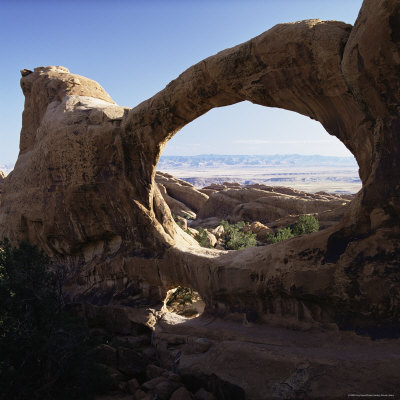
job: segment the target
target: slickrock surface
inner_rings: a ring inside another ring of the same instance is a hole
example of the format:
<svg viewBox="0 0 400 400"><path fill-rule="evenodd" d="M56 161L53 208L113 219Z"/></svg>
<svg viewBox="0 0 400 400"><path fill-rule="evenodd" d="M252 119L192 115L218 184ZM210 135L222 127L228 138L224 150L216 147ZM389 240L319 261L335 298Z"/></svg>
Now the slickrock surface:
<svg viewBox="0 0 400 400"><path fill-rule="evenodd" d="M97 83L69 72L64 67L40 67L31 72L24 69L21 84L26 99L18 162L4 183L0 209L0 237L8 237L14 242L24 239L39 245L50 255L71 268L71 279L67 289L74 300L106 305L159 305L169 289L182 285L197 289L206 304L206 312L226 318L231 314L245 314L248 322L305 323L314 326L329 324L378 337L400 336L400 245L400 188L399 83L400 4L398 0L365 0L354 27L341 22L313 20L278 25L249 41L214 55L189 68L157 94L130 110L117 106ZM319 121L329 133L339 138L354 155L359 165L362 188L341 222L327 230L268 246L230 252L201 248L175 224L172 215L155 182L156 164L167 141L182 127L213 108L245 101L292 110ZM385 382L387 390L394 390L390 370L382 366L375 380ZM358 368L371 368L369 360L359 359Z"/></svg>
<svg viewBox="0 0 400 400"><path fill-rule="evenodd" d="M184 381L193 381L217 392L219 385L225 385L225 396L218 395L217 399L252 399L256 400L275 399L337 399L346 398L348 394L399 394L398 390L394 391L398 384L400 361L400 346L398 341L376 341L347 332L341 332L317 329L300 331L296 331L240 321L223 321L213 318L201 318L186 320L176 318L174 322L165 317L157 326L154 334L157 348L164 363L170 367L174 366L174 362ZM178 362L170 355L181 353ZM385 380L376 378L385 370Z"/></svg>
<svg viewBox="0 0 400 400"><path fill-rule="evenodd" d="M212 217L217 217L221 219L228 219L233 222L243 221L253 221L257 220L264 223L268 223L291 214L297 215L302 214L317 213L338 208L342 208L342 216L349 201L334 195L315 195L285 188L287 190L281 190L277 188L259 186L255 188L250 185L240 189L229 189L210 194L209 198L200 211L198 215L198 219L206 219Z"/></svg>
<svg viewBox="0 0 400 400"><path fill-rule="evenodd" d="M222 219L227 220L232 223L240 221L252 222L258 221L278 227L282 226L285 220L287 225L296 221L298 215L305 214L315 214L321 222L321 226L325 228L334 224L341 220L350 205L350 199L354 199L354 195L337 195L323 192L312 194L285 187L275 187L263 185L247 185L242 187L237 183L228 183L221 185L211 185L205 188L198 190L190 184L165 173L157 171L155 179L157 186L176 219L182 224L186 222L178 217L189 218L190 226L209 226L218 225ZM291 219L284 218L291 215Z"/></svg>
<svg viewBox="0 0 400 400"><path fill-rule="evenodd" d="M184 216L184 212L190 210L195 213L198 213L208 199L207 195L199 191L192 185L182 180L174 178L174 177L168 174L156 171L155 181L158 187L164 187L166 191L162 191L163 196L171 210L176 212L179 215ZM171 202L171 197L177 201L184 204L187 208L181 210L179 205L172 201Z"/></svg>

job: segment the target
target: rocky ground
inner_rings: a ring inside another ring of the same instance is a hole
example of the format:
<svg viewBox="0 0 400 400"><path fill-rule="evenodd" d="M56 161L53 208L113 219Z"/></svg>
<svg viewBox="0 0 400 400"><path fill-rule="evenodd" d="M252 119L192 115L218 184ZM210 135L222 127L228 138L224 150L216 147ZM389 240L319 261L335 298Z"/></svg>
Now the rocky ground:
<svg viewBox="0 0 400 400"><path fill-rule="evenodd" d="M185 376L180 373L179 364L182 352L178 353L169 347L161 351L162 345L156 340L154 324L167 317L170 313L167 309L157 311L153 310L153 314L147 310L137 310L133 319L126 314L124 309L107 310L106 308L86 305L83 312L91 328L91 334L101 343L95 350L96 361L106 369L112 380L114 389L107 394L99 396L95 400L117 399L144 400L205 400L228 399L224 393L223 384L216 379L217 384L209 387L207 383L194 381L194 376ZM204 352L209 349L209 341L205 339L200 339L195 346L195 351ZM179 320L186 321L191 319L172 314L171 321ZM214 393L217 386L223 397L215 397ZM109 317L113 314L112 323ZM178 342L182 341L178 338Z"/></svg>
<svg viewBox="0 0 400 400"><path fill-rule="evenodd" d="M197 318L186 318L162 309L143 309L129 310L119 307L110 308L86 305L84 312L92 328L92 332L104 342L96 350L97 359L108 371L112 377L115 387L113 391L96 399L143 400L224 400L307 399L340 399L345 394L375 394L398 395L392 391L397 384L400 365L400 348L398 340L374 340L347 332L340 332L332 325L316 327L305 323L301 329L295 324L291 327L274 326L271 320L268 325L250 323L244 314L222 320L205 314ZM376 380L376 374L381 375L384 370L384 379Z"/></svg>
<svg viewBox="0 0 400 400"><path fill-rule="evenodd" d="M266 233L274 234L277 229L285 227L295 222L300 215L311 214L317 218L321 229L331 227L339 222L348 208L351 200L355 195L341 195L324 192L308 193L286 187L269 186L257 184L243 186L238 183L213 184L198 190L192 185L169 174L158 171L156 175L156 183L164 199L170 208L175 220L182 229L192 236L199 235L198 227L205 228L209 247L223 249L224 228L220 224L222 219L232 223L243 221L250 224L247 229L256 234L258 245L266 244L267 240Z"/></svg>

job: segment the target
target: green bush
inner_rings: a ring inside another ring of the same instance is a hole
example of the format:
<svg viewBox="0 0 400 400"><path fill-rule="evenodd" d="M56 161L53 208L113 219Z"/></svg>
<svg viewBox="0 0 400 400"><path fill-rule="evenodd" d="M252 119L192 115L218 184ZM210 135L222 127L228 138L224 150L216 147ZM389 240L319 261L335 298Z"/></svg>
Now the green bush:
<svg viewBox="0 0 400 400"><path fill-rule="evenodd" d="M271 234L267 233L267 241L270 243L277 243L293 237L318 231L319 229L319 223L317 219L312 215L301 215L295 223L285 228L278 229L275 234Z"/></svg>
<svg viewBox="0 0 400 400"><path fill-rule="evenodd" d="M183 212L183 218L187 219L188 220L194 220L195 218L190 214L186 212Z"/></svg>
<svg viewBox="0 0 400 400"><path fill-rule="evenodd" d="M294 235L290 227L279 229L278 229L276 233L275 234L271 234L267 233L267 239L269 243L276 243L281 242L290 238L294 237Z"/></svg>
<svg viewBox="0 0 400 400"><path fill-rule="evenodd" d="M319 223L316 217L312 215L301 215L303 216L299 216L298 221L294 224L291 227L292 231L295 236L299 236L304 234L308 234L313 232L317 232L319 229Z"/></svg>
<svg viewBox="0 0 400 400"><path fill-rule="evenodd" d="M49 260L34 246L22 242L14 249L6 239L0 243L0 384L2 398L23 400L24 399L91 399L94 395L109 388L110 380L103 369L95 363L88 329L83 321L65 310L62 296L60 275L49 271Z"/></svg>
<svg viewBox="0 0 400 400"><path fill-rule="evenodd" d="M194 237L202 247L209 248L211 248L209 240L207 233L204 228L200 227L197 228L197 229L199 233L194 235Z"/></svg>
<svg viewBox="0 0 400 400"><path fill-rule="evenodd" d="M170 307L174 302L178 302L178 303L183 305L188 304L186 303L192 304L193 290L189 288L180 286L175 290L169 298L166 304Z"/></svg>
<svg viewBox="0 0 400 400"><path fill-rule="evenodd" d="M249 230L248 232L243 232L243 228L249 224L242 221L235 224L229 224L229 221L222 220L220 224L224 227L225 237L225 248L229 250L238 250L243 249L248 247L252 247L257 245L256 234L255 234Z"/></svg>

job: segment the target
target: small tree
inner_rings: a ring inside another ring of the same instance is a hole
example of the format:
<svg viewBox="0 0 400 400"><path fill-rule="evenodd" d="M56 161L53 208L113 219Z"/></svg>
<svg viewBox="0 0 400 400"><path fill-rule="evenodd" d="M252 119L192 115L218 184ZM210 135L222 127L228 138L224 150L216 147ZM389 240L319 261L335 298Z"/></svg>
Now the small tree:
<svg viewBox="0 0 400 400"><path fill-rule="evenodd" d="M102 369L94 363L91 352L90 338L88 329L82 320L64 310L58 275L49 270L49 259L34 246L23 242L14 249L6 239L0 243L0 379L1 396L6 399L91 399L95 392L101 392L109 387L110 380Z"/></svg>
<svg viewBox="0 0 400 400"><path fill-rule="evenodd" d="M316 217L312 215L300 215L297 222L291 226L293 234L296 236L299 236L304 234L308 234L313 232L317 232L319 229L319 223Z"/></svg>
<svg viewBox="0 0 400 400"><path fill-rule="evenodd" d="M243 232L243 228L248 224L242 221L231 225L228 221L222 220L220 224L224 227L225 237L225 248L229 250L238 250L243 249L248 247L252 247L257 245L256 235L250 230L247 232Z"/></svg>
<svg viewBox="0 0 400 400"><path fill-rule="evenodd" d="M271 234L267 233L267 241L270 243L277 243L288 239L294 237L318 231L319 229L319 223L317 219L312 215L303 215L298 218L297 222L285 228L278 229L275 234Z"/></svg>
<svg viewBox="0 0 400 400"><path fill-rule="evenodd" d="M270 243L277 243L288 239L294 237L294 236L290 227L279 229L278 229L276 233L274 234L267 233L267 241Z"/></svg>
<svg viewBox="0 0 400 400"><path fill-rule="evenodd" d="M204 228L200 227L197 228L198 232L194 237L201 246L207 248L211 248L210 241L208 237L207 233Z"/></svg>

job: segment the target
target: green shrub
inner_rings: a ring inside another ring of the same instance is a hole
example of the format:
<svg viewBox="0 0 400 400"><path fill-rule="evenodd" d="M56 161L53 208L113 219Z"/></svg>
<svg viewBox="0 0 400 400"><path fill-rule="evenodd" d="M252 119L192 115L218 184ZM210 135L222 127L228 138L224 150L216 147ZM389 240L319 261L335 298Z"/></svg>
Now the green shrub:
<svg viewBox="0 0 400 400"><path fill-rule="evenodd" d="M291 227L292 231L295 236L299 236L304 234L308 234L313 232L317 232L319 229L319 223L316 217L312 215L301 215L303 216L299 216L298 221L294 224Z"/></svg>
<svg viewBox="0 0 400 400"><path fill-rule="evenodd" d="M235 224L229 224L229 221L222 220L220 224L224 227L225 235L225 248L229 250L238 250L243 249L248 247L252 247L257 245L256 234L255 234L249 230L248 232L243 232L243 228L249 224L242 221Z"/></svg>
<svg viewBox="0 0 400 400"><path fill-rule="evenodd" d="M297 222L285 228L278 229L275 234L271 234L267 233L267 241L270 243L277 243L293 237L318 231L319 229L319 223L317 219L312 215L303 215L298 218Z"/></svg>
<svg viewBox="0 0 400 400"><path fill-rule="evenodd" d="M199 233L195 234L195 236L194 237L201 246L207 248L211 248L209 240L207 233L204 228L200 227L197 228L197 229Z"/></svg>
<svg viewBox="0 0 400 400"><path fill-rule="evenodd" d="M95 393L109 389L110 381L103 369L94 362L91 340L88 329L83 321L65 310L62 296L60 275L49 271L49 260L34 246L22 242L14 249L6 239L0 245L0 377L1 396L7 399L92 399Z"/></svg>
<svg viewBox="0 0 400 400"><path fill-rule="evenodd" d="M294 236L290 227L288 227L286 228L278 229L276 233L275 234L271 234L267 233L267 241L270 243L277 243L293 237L295 237Z"/></svg>
<svg viewBox="0 0 400 400"><path fill-rule="evenodd" d="M192 305L193 290L189 288L180 286L175 290L169 298L166 304L170 306L175 302L179 302L177 303L184 305L188 303Z"/></svg>
<svg viewBox="0 0 400 400"><path fill-rule="evenodd" d="M195 218L190 214L186 212L183 212L183 218L187 219L188 220L194 220Z"/></svg>

